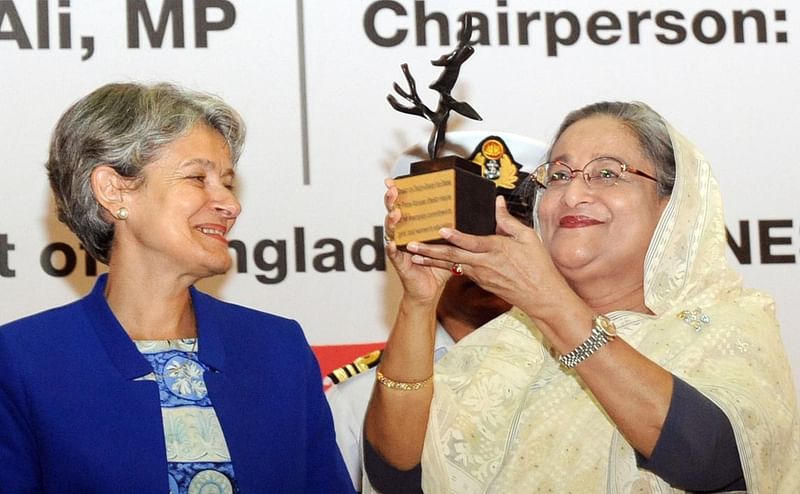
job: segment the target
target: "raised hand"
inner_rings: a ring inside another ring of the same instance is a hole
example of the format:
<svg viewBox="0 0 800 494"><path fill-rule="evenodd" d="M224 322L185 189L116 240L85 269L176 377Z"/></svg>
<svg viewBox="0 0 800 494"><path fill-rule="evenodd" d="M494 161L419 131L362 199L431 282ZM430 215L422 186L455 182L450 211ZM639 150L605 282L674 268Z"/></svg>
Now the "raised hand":
<svg viewBox="0 0 800 494"><path fill-rule="evenodd" d="M435 266L419 264L412 262L412 254L399 249L393 239L396 226L402 219L402 212L396 204L399 192L392 179L387 179L385 183L387 190L384 196L384 202L387 212L384 222L384 231L388 242L386 246L387 256L398 274L404 289L404 296L415 301L429 303L435 303L438 299L444 284L450 276L449 265L442 270Z"/></svg>

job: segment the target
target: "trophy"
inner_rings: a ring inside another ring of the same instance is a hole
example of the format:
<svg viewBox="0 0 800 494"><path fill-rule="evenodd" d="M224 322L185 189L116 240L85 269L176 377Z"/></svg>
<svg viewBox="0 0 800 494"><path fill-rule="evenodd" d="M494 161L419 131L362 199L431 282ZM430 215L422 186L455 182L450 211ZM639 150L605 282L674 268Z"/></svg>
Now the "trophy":
<svg viewBox="0 0 800 494"><path fill-rule="evenodd" d="M470 43L472 31L471 16L465 13L458 44L455 50L430 63L442 67L442 74L428 87L439 93L439 100L435 112L423 103L416 89L416 84L407 64L400 65L408 85L408 92L395 82L392 89L411 105L400 104L393 95L388 95L387 100L394 109L401 112L422 117L432 122L434 127L427 145L428 160L411 163L410 174L394 179L399 191L397 205L402 209L402 218L395 229L394 240L398 247L402 248L411 241L430 242L444 242L438 232L441 227L455 228L466 233L479 235L494 234L496 227L494 211L495 185L493 181L483 177L481 166L458 156L437 157L444 143L447 124L451 110L473 120L481 120L480 116L467 102L455 100L450 94L457 80L461 65L475 52Z"/></svg>

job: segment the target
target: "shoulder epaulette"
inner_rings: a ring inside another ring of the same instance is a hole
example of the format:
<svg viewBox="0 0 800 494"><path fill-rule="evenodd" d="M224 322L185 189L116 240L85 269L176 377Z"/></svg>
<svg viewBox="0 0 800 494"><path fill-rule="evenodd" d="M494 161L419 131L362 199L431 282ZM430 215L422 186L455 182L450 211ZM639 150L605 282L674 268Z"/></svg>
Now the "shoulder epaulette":
<svg viewBox="0 0 800 494"><path fill-rule="evenodd" d="M354 376L364 372L376 366L379 362L384 350L380 349L356 358L350 363L336 369L326 376L335 384L341 383Z"/></svg>

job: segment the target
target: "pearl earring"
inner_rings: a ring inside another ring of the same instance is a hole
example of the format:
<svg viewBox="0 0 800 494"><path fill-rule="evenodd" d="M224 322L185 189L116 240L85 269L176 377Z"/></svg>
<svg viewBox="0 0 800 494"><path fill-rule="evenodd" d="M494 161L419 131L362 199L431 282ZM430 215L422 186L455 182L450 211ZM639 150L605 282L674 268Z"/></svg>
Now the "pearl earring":
<svg viewBox="0 0 800 494"><path fill-rule="evenodd" d="M120 207L117 211L116 217L121 220L125 220L127 219L129 215L129 211L124 207Z"/></svg>

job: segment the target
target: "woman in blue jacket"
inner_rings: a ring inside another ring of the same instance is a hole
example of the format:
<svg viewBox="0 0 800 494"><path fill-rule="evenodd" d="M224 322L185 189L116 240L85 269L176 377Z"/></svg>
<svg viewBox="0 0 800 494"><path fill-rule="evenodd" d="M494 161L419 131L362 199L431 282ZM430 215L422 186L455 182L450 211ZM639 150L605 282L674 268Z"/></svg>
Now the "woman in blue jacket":
<svg viewBox="0 0 800 494"><path fill-rule="evenodd" d="M108 274L100 276L91 293L76 302L13 322L0 329L0 489L4 493L172 493L353 492L335 441L331 418L322 392L319 367L297 322L216 300L192 287L198 280L226 272L231 264L227 236L241 210L232 186L245 135L240 115L218 98L168 85L108 84L76 102L61 118L53 135L47 167L61 222L67 224L94 258L108 265Z"/></svg>

